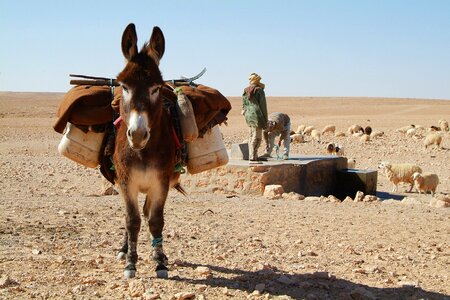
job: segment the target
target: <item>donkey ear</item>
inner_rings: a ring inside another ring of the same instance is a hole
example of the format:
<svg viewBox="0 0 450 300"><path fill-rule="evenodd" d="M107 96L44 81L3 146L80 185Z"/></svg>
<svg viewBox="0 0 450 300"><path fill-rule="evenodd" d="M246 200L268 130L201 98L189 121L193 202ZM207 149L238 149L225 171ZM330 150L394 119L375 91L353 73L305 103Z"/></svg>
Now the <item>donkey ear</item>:
<svg viewBox="0 0 450 300"><path fill-rule="evenodd" d="M122 48L122 52L125 58L129 61L138 53L137 42L137 36L135 26L132 22L126 28L122 36L122 41L121 46Z"/></svg>
<svg viewBox="0 0 450 300"><path fill-rule="evenodd" d="M150 44L148 50L148 54L155 59L155 61L159 66L159 61L163 56L165 49L165 41L164 36L160 28L156 26L153 29L152 34L150 40Z"/></svg>

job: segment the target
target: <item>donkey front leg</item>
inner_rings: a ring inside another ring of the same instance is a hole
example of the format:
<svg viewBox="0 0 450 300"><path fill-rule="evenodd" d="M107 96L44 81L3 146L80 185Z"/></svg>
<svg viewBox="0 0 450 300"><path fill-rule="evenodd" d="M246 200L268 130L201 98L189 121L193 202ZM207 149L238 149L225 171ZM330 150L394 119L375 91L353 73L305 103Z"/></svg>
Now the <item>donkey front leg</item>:
<svg viewBox="0 0 450 300"><path fill-rule="evenodd" d="M117 255L117 260L125 260L128 250L128 236L127 229L125 229L124 233L124 237L122 243L122 245Z"/></svg>
<svg viewBox="0 0 450 300"><path fill-rule="evenodd" d="M136 264L138 259L137 248L137 242L141 224L141 220L139 212L137 197L133 198L129 197L125 194L124 198L126 207L126 215L125 219L126 225L126 234L127 242L122 249L124 249L126 244L128 248L126 256L126 266L124 270L124 276L126 279L135 277L136 273Z"/></svg>
<svg viewBox="0 0 450 300"><path fill-rule="evenodd" d="M156 274L158 278L168 278L168 270L167 266L168 262L168 259L163 250L163 238L162 233L164 225L164 208L165 202L168 192L168 188L162 188L161 193L157 195L153 195L154 197L147 196L144 207L144 214L148 222L149 230L151 235L150 237L153 250L152 259L157 263L156 270Z"/></svg>

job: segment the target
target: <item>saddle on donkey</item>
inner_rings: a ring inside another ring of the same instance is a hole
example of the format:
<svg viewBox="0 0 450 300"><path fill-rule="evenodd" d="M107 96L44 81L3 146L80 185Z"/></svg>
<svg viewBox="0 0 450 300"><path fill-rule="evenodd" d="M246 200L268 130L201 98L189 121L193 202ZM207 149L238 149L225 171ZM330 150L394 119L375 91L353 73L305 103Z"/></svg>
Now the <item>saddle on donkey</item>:
<svg viewBox="0 0 450 300"><path fill-rule="evenodd" d="M100 171L105 178L114 184L114 166L111 158L114 153L115 133L115 126L120 126L120 104L122 97L122 87L112 80L104 81L104 85L78 85L69 90L65 95L57 110L57 119L53 126L55 131L64 135L58 148L60 153L76 162L89 167L96 167L100 164ZM231 109L231 103L218 91L210 87L190 82L178 82L172 81L165 84L162 89L164 105L172 117L174 132L174 137L179 143L178 156L180 169L174 171L184 172L183 168L188 162L188 148L192 145L194 149L195 138L203 138L205 134L210 133L212 128L227 121L227 115ZM193 110L194 118L186 119L186 100ZM218 164L222 165L227 163L228 156ZM192 171L188 170L192 173L198 172L193 167ZM206 169L210 169L219 165L212 165ZM195 120L195 124L188 124ZM198 130L195 134L193 130ZM66 136L70 133L70 137Z"/></svg>

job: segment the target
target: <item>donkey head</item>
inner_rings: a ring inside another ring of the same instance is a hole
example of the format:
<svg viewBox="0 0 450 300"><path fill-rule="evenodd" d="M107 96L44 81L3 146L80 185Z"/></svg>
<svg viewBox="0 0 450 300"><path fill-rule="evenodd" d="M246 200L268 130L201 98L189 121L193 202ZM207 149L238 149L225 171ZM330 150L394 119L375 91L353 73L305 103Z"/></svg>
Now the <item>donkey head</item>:
<svg viewBox="0 0 450 300"><path fill-rule="evenodd" d="M122 38L122 52L126 60L126 65L117 78L121 85L123 92L121 104L121 115L127 126L127 137L129 144L132 149L139 150L143 149L146 145L151 135L152 128L159 123L163 107L160 95L160 90L164 82L159 67L159 62L164 53L165 47L165 40L162 32L159 27L154 27L149 43L145 43L141 50L138 53L137 42L137 36L134 24L129 24L124 31Z"/></svg>

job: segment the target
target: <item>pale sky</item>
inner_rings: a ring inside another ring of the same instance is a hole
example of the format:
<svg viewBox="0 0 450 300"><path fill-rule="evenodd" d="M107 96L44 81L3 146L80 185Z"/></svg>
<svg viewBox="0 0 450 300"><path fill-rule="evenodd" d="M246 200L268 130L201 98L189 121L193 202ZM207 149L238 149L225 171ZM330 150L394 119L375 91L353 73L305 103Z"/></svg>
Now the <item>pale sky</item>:
<svg viewBox="0 0 450 300"><path fill-rule="evenodd" d="M240 96L248 81L249 74L255 72L261 75L268 96L357 96L450 99L450 0L273 0L255 0L123 1L79 0L75 1L49 0L0 0L0 91L66 92L69 88L69 73L109 77L114 77L121 71L124 62L120 44L123 31L128 23L136 23L139 46L149 39L153 26L159 26L165 35L166 51L160 66L164 79L175 79L183 76L193 76L206 67L208 72L197 82L219 89L225 96Z"/></svg>

